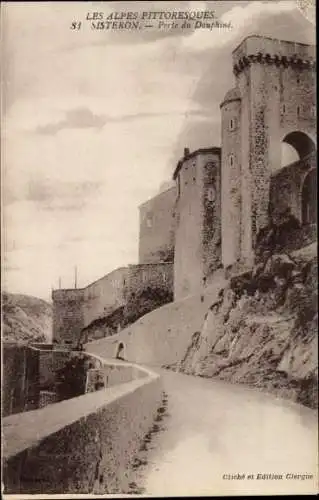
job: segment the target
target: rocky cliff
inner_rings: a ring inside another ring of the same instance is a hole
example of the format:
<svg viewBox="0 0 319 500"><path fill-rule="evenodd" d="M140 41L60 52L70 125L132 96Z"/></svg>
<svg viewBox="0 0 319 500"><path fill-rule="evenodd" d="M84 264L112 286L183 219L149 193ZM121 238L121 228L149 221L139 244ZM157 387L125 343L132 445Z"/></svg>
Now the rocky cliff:
<svg viewBox="0 0 319 500"><path fill-rule="evenodd" d="M2 314L3 336L4 341L24 343L37 342L51 342L52 334L52 305L41 299L31 296L19 294L2 293Z"/></svg>
<svg viewBox="0 0 319 500"><path fill-rule="evenodd" d="M257 387L314 408L317 404L317 263L316 248L311 246L293 254L277 253L270 256L250 271L232 277L227 286L220 290L218 300L211 304L206 314L202 329L194 333L190 344L181 362L171 368L203 377L215 377L235 383L241 383Z"/></svg>

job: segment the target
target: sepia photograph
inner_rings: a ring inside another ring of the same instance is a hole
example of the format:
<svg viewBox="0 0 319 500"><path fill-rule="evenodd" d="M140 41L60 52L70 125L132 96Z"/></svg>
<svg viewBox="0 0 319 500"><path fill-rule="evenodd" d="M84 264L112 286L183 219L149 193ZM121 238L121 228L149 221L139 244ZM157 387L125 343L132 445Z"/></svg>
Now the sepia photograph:
<svg viewBox="0 0 319 500"><path fill-rule="evenodd" d="M318 494L318 324L316 42L315 0L242 0L158 1L3 1L0 12L1 42L1 353L2 493L5 500L136 497L289 495Z"/></svg>

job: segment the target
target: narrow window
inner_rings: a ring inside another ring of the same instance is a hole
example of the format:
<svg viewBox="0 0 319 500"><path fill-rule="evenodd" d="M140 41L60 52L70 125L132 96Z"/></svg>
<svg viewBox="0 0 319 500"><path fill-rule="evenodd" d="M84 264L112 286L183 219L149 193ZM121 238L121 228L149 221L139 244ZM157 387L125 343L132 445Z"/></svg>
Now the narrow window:
<svg viewBox="0 0 319 500"><path fill-rule="evenodd" d="M148 228L151 228L152 226L152 220L150 216L148 216L146 222Z"/></svg>
<svg viewBox="0 0 319 500"><path fill-rule="evenodd" d="M229 157L229 161L231 168L234 164L234 156L232 153Z"/></svg>
<svg viewBox="0 0 319 500"><path fill-rule="evenodd" d="M234 130L235 126L234 128L234 120L232 119L230 119L230 123L229 127L231 131Z"/></svg>
<svg viewBox="0 0 319 500"><path fill-rule="evenodd" d="M284 112L285 114L286 109L284 104L282 107L283 114Z"/></svg>
<svg viewBox="0 0 319 500"><path fill-rule="evenodd" d="M300 108L301 107L297 106L297 114L299 117L300 113Z"/></svg>
<svg viewBox="0 0 319 500"><path fill-rule="evenodd" d="M208 201L213 202L215 201L215 189L213 186L209 188L207 194Z"/></svg>

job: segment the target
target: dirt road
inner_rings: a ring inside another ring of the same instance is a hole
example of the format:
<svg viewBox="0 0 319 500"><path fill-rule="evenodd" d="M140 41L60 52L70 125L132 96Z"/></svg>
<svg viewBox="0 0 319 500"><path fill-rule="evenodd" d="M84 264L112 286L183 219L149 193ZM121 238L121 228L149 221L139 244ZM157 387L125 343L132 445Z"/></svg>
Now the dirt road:
<svg viewBox="0 0 319 500"><path fill-rule="evenodd" d="M154 433L146 450L140 452L140 460L143 465L136 470L134 481L144 494L160 496L179 495L190 495L304 493L315 493L317 489L317 426L316 413L311 410L243 386L234 386L226 383L155 369L162 374L164 390L167 395L167 413L160 423L162 430Z"/></svg>

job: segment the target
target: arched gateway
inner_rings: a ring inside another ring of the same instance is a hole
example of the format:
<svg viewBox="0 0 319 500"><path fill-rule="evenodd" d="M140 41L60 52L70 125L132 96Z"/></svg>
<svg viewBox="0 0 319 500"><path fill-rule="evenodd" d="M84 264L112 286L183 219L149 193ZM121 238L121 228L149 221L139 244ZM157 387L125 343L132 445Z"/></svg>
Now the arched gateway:
<svg viewBox="0 0 319 500"><path fill-rule="evenodd" d="M222 204L222 220L227 222L227 226L222 235L223 264L227 266L238 260L251 264L254 260L254 246L257 234L269 221L270 190L272 178L281 166L281 155L283 142L295 148L301 161L315 152L316 123L314 110L316 105L315 84L315 46L273 39L254 35L246 38L233 52L233 69L237 84L230 96L229 91L221 106L222 118L222 183L223 199L228 201ZM314 175L301 187L303 179L309 168L306 164L297 193L299 200L292 200L299 219L303 218L309 220L313 205L311 201L303 201L312 199L311 187Z"/></svg>

